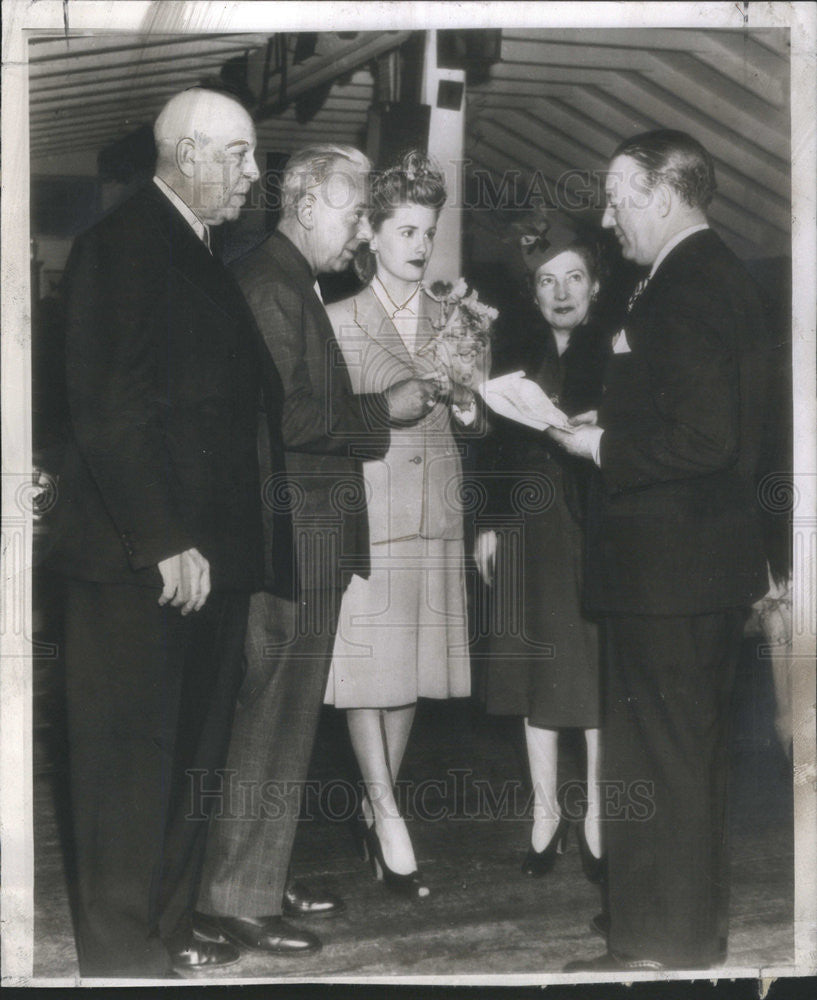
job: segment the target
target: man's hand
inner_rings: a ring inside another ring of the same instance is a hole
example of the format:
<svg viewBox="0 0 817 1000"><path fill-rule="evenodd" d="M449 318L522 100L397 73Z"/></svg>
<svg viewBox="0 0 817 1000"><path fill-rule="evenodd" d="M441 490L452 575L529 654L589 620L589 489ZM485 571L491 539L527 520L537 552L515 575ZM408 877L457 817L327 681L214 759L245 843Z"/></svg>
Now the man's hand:
<svg viewBox="0 0 817 1000"><path fill-rule="evenodd" d="M571 417L569 420L570 425L574 426L585 425L597 425L598 421L598 410L591 410Z"/></svg>
<svg viewBox="0 0 817 1000"><path fill-rule="evenodd" d="M596 425L584 424L576 427L576 431L568 432L559 430L555 428L548 428L546 433L569 454L596 462L598 453L600 439L604 430Z"/></svg>
<svg viewBox="0 0 817 1000"><path fill-rule="evenodd" d="M178 554L161 561L157 564L163 581L163 589L158 603L163 606L169 603L176 607L181 607L181 614L186 615L192 611L201 610L209 595L211 587L209 562L195 547Z"/></svg>
<svg viewBox="0 0 817 1000"><path fill-rule="evenodd" d="M491 586L493 581L495 560L497 545L497 533L493 530L482 530L477 536L474 551L474 559L482 579L486 585Z"/></svg>
<svg viewBox="0 0 817 1000"><path fill-rule="evenodd" d="M425 378L411 378L391 386L384 393L389 409L389 416L391 420L399 422L410 422L418 419L430 411L436 402L438 389L433 375Z"/></svg>

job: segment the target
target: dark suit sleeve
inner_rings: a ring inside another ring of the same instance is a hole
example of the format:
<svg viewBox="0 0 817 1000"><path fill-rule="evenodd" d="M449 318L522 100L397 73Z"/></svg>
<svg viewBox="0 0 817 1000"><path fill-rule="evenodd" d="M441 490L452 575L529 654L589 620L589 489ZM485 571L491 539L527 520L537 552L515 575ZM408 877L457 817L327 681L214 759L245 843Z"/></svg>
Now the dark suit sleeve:
<svg viewBox="0 0 817 1000"><path fill-rule="evenodd" d="M688 283L678 283L662 298L662 315L642 348L646 359L653 418L646 426L609 427L601 438L600 464L606 488L613 493L669 481L688 479L729 467L736 459L739 441L739 377L733 331L734 319L712 283L693 280Z"/></svg>
<svg viewBox="0 0 817 1000"><path fill-rule="evenodd" d="M164 399L158 382L152 316L160 290L156 286L158 269L149 267L138 247L139 237L117 232L114 239L102 240L94 233L76 242L67 270L66 329L66 383L73 431L82 457L90 471L134 570L143 569L195 545L186 530L172 490L175 476L163 441L161 411L171 401Z"/></svg>
<svg viewBox="0 0 817 1000"><path fill-rule="evenodd" d="M329 342L330 351L323 358L307 358L304 331L310 319L304 297L277 279L257 279L250 282L242 282L242 286L256 322L280 375L285 391L282 414L282 430L285 449L290 451L317 454L348 454L350 446L378 458L384 455L388 446L388 406L381 394L356 395L339 390L339 380L332 377L331 365L343 365L341 350L333 340ZM327 381L326 386L315 386L313 372L320 372Z"/></svg>

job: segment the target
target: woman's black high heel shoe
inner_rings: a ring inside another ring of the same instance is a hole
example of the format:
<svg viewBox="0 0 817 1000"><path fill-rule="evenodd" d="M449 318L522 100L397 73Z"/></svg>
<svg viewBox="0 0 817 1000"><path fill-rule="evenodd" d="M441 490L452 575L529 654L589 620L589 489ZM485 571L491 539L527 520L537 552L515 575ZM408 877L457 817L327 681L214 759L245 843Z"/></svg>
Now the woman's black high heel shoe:
<svg viewBox="0 0 817 1000"><path fill-rule="evenodd" d="M375 827L366 827L365 841L369 857L376 879L383 882L388 889L409 899L418 900L426 898L430 895L430 890L423 883L418 870L407 874L399 874L390 869L384 859L381 845Z"/></svg>
<svg viewBox="0 0 817 1000"><path fill-rule="evenodd" d="M542 851L536 852L531 845L521 868L522 873L534 877L541 877L547 874L553 869L558 855L563 854L566 848L569 831L569 821L566 817L562 816L555 832L547 846Z"/></svg>
<svg viewBox="0 0 817 1000"><path fill-rule="evenodd" d="M584 822L578 822L576 826L577 839L583 872L587 880L593 884L600 884L606 878L607 865L605 856L597 857L592 853L587 842L584 830Z"/></svg>
<svg viewBox="0 0 817 1000"><path fill-rule="evenodd" d="M371 828L367 823L362 813L357 813L352 818L350 828L356 851L356 852L363 862L368 862L370 858L370 854L368 844L368 833Z"/></svg>

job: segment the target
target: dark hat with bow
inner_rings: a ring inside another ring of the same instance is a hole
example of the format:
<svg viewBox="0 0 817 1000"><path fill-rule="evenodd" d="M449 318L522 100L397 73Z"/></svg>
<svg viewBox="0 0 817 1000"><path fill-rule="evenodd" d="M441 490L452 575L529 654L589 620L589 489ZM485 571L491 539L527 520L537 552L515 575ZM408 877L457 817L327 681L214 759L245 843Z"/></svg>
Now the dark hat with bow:
<svg viewBox="0 0 817 1000"><path fill-rule="evenodd" d="M582 240L583 232L571 218L559 210L546 208L542 203L538 203L531 212L513 226L519 234L519 245L523 262L528 271L535 274L539 267Z"/></svg>

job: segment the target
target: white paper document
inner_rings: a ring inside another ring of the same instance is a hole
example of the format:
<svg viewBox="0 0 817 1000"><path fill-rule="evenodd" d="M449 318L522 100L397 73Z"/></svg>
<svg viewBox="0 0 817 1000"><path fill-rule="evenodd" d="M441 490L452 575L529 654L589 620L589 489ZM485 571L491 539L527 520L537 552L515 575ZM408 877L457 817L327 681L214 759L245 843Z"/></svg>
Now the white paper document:
<svg viewBox="0 0 817 1000"><path fill-rule="evenodd" d="M487 404L493 411L502 416L538 430L543 430L549 427L570 431L575 430L569 423L568 418L536 383L525 377L524 371L517 371L490 380L477 388Z"/></svg>

